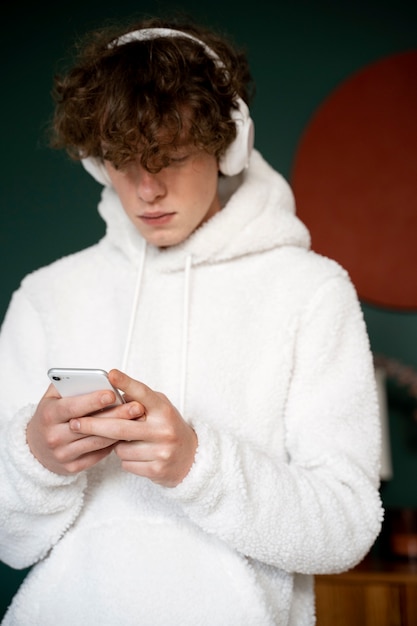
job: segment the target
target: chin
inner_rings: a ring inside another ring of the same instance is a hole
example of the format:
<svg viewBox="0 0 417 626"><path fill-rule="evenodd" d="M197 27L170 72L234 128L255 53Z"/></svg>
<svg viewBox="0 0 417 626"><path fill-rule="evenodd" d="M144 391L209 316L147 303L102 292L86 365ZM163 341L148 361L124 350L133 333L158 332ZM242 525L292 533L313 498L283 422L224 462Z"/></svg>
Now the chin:
<svg viewBox="0 0 417 626"><path fill-rule="evenodd" d="M188 238L189 234L183 234L163 233L159 233L154 236L149 236L145 237L148 243L154 246L162 249L172 247L180 244Z"/></svg>

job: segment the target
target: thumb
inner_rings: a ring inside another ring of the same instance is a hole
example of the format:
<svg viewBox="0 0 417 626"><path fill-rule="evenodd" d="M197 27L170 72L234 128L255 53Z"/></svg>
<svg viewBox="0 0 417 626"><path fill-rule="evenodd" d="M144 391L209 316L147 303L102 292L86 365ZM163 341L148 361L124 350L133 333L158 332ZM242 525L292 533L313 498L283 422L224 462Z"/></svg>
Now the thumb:
<svg viewBox="0 0 417 626"><path fill-rule="evenodd" d="M157 393L143 383L134 379L117 369L112 369L109 373L109 379L112 384L123 392L128 397L139 402L148 410L156 406L160 403L159 397Z"/></svg>

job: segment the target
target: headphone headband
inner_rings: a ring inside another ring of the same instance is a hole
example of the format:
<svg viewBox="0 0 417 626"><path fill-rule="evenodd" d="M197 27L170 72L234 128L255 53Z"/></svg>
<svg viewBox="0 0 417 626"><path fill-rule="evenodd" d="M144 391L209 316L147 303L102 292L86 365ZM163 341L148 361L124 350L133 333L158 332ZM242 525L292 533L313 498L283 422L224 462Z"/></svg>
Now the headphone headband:
<svg viewBox="0 0 417 626"><path fill-rule="evenodd" d="M220 67L224 67L224 65L217 54L206 44L204 42L193 35L179 30L167 28L146 28L127 33L110 43L109 47L116 47L134 41L147 41L159 38L176 38L181 37L190 39L199 44L205 51L208 57L212 58Z"/></svg>
<svg viewBox="0 0 417 626"><path fill-rule="evenodd" d="M254 125L248 107L241 97L236 94L237 109L232 109L230 114L236 125L236 137L219 162L219 168L222 173L229 176L236 175L248 166L250 156L254 143ZM110 43L108 47L117 47L135 41L147 41L158 38L183 37L194 41L202 47L207 55L220 67L224 67L224 64L216 53L204 42L192 35L183 31L167 28L145 28L124 34ZM101 160L93 157L89 157L81 160L85 168L97 181L104 185L111 186L111 181Z"/></svg>

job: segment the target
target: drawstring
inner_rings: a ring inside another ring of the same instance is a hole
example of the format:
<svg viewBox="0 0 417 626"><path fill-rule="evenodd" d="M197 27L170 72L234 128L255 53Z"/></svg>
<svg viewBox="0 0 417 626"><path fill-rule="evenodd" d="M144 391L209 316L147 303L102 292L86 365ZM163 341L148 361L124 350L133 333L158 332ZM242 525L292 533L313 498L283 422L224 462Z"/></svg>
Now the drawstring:
<svg viewBox="0 0 417 626"><path fill-rule="evenodd" d="M132 306L124 352L121 369L122 371L126 370L132 339L135 323L137 309L141 286L146 254L146 242L144 242L141 252L139 260L134 291L134 297Z"/></svg>
<svg viewBox="0 0 417 626"><path fill-rule="evenodd" d="M190 305L190 282L192 263L192 256L188 255L185 262L184 275L183 317L182 326L181 366L180 369L180 387L179 408L181 415L184 415L188 358L189 313ZM146 243L142 248L139 260L134 291L134 295L128 329L121 369L125 372L128 361L134 329L145 263L146 253Z"/></svg>
<svg viewBox="0 0 417 626"><path fill-rule="evenodd" d="M180 397L179 410L182 416L184 416L187 370L188 348L189 320L190 296L190 281L192 262L192 256L188 255L186 258L184 274L184 291L183 306L182 341L181 362L180 393Z"/></svg>

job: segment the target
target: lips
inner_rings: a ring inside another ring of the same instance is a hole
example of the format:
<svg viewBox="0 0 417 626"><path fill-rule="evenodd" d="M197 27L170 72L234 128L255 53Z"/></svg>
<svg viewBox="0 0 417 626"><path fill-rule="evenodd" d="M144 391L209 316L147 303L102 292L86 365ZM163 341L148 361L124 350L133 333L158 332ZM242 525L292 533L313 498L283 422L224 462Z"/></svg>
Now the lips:
<svg viewBox="0 0 417 626"><path fill-rule="evenodd" d="M175 212L157 212L153 213L146 213L138 216L141 221L146 224L151 226L155 226L164 225L168 223L172 220L175 215Z"/></svg>

